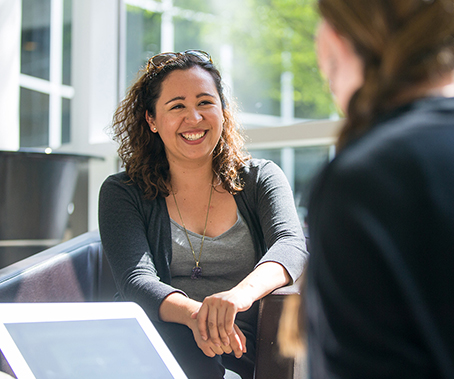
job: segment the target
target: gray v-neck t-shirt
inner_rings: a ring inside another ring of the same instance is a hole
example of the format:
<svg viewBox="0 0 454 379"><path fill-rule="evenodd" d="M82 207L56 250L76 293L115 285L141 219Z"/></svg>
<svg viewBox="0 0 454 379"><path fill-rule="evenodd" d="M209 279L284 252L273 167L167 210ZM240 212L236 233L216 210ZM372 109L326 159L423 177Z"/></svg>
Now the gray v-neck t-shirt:
<svg viewBox="0 0 454 379"><path fill-rule="evenodd" d="M236 223L228 230L215 238L205 237L201 258L199 263L202 268L202 276L198 280L191 279L191 275L195 262L193 254L183 227L171 219L172 249L172 261L170 267L172 279L172 286L183 291L191 298L200 302L207 296L230 289L236 285L254 269L256 262L253 242L248 228L241 214L237 211L238 217ZM202 235L187 230L197 259L199 258Z"/></svg>

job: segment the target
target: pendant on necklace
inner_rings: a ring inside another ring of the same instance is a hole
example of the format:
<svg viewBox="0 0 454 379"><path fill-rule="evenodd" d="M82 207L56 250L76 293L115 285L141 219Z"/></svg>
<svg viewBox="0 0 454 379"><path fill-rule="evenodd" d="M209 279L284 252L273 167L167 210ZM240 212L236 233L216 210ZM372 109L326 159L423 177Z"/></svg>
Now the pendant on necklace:
<svg viewBox="0 0 454 379"><path fill-rule="evenodd" d="M202 270L200 266L196 266L192 269L191 278L191 279L196 280L201 278L202 276Z"/></svg>

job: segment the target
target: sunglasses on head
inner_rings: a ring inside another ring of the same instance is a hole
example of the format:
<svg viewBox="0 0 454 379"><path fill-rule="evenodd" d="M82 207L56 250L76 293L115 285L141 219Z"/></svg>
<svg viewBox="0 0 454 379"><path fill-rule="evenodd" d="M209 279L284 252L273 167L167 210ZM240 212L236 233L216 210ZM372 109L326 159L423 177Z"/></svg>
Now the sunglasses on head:
<svg viewBox="0 0 454 379"><path fill-rule="evenodd" d="M168 52L162 53L155 55L148 60L147 67L147 73L154 76L158 74L167 64L172 62L186 55L194 56L202 62L213 63L211 56L207 52L200 50L187 50L183 52Z"/></svg>

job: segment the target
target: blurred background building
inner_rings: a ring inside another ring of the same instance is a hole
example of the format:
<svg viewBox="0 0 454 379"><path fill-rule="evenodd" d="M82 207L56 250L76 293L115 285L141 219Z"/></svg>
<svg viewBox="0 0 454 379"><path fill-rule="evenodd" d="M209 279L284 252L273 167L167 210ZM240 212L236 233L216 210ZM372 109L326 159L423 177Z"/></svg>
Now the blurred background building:
<svg viewBox="0 0 454 379"><path fill-rule="evenodd" d="M181 51L189 49L201 49L210 53L221 71L231 98L238 106L240 119L246 131L248 149L253 156L271 159L281 166L291 183L302 225L305 219L308 192L311 180L321 165L334 155L333 142L339 118L326 85L318 72L314 48L314 34L318 20L313 0L117 0L0 0L0 151L40 152L53 157L75 157L78 163L77 176L71 194L62 206L68 217L60 218L66 239L97 228L97 202L99 187L106 177L120 169L116 148L108 133L113 112L138 71L152 55L165 51ZM11 194L18 190L7 177L1 177L9 192L0 192L0 213L11 212ZM5 215L0 221L0 247L11 246L27 239L2 235L11 223ZM6 161L6 155L0 155L4 175L10 177L18 171ZM39 209L20 210L23 223L27 218L37 225L31 214ZM19 187L39 190L28 175ZM58 174L62 182L69 182L63 174Z"/></svg>

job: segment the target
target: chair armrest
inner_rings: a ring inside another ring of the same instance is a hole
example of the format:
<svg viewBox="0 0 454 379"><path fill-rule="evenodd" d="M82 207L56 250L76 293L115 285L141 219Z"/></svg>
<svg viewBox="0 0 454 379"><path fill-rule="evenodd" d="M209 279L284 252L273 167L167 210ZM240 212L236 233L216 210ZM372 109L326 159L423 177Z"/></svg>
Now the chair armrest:
<svg viewBox="0 0 454 379"><path fill-rule="evenodd" d="M302 276L291 285L279 288L260 300L257 339L256 364L254 378L259 379L294 379L299 377L299 373L298 363L295 359L283 357L280 353L277 338L277 333L285 299L290 295L300 294L303 278Z"/></svg>
<svg viewBox="0 0 454 379"><path fill-rule="evenodd" d="M303 276L300 276L293 284L286 286L278 288L265 297L263 300L269 297L276 296L281 296L292 295L294 294L299 295L301 292L301 288L303 280Z"/></svg>
<svg viewBox="0 0 454 379"><path fill-rule="evenodd" d="M99 271L101 267L101 255L99 235L95 232L89 232L17 262L0 270L0 302L54 302L77 301L95 301L99 285Z"/></svg>

